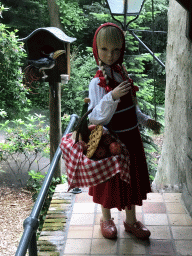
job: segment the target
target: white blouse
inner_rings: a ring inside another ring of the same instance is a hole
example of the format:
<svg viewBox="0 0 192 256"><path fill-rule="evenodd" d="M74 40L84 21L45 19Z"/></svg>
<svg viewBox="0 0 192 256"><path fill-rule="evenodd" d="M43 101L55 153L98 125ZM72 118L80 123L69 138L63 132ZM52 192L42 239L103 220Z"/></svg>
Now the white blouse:
<svg viewBox="0 0 192 256"><path fill-rule="evenodd" d="M118 104L120 101L119 99L114 101L112 97L112 93L111 91L107 93L104 88L98 85L100 81L99 77L96 77L91 80L89 87L89 95L90 101L88 109L89 110L93 108L92 112L89 115L89 121L93 124L98 125L96 124L106 125L109 123L113 116L117 108ZM136 106L136 112L138 123L147 126L147 122L150 117L142 113L137 104Z"/></svg>

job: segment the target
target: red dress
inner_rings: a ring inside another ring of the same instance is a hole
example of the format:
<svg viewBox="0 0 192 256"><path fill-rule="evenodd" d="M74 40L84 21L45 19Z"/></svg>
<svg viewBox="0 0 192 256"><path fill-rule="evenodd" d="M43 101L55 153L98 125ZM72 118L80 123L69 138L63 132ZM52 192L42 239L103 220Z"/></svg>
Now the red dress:
<svg viewBox="0 0 192 256"><path fill-rule="evenodd" d="M143 145L141 139L140 133L137 127L129 131L118 133L119 138L126 146L129 152L130 162L130 172L131 180L130 184L120 179L119 173L107 181L95 186L89 188L89 195L93 196L93 202L103 205L104 208L117 208L120 210L125 209L126 205L130 210L132 204L137 205L142 205L142 200L146 199L147 193L151 192L148 171ZM121 130L126 129L130 127L134 127L134 123L136 118L135 108L131 108L130 114L126 111L116 117L115 118L115 114L112 119L112 129L115 128L115 130ZM122 73L117 64L122 64L124 55L125 45L125 40L123 32L117 25L110 23L106 23L99 27L96 32L94 37L93 44L93 53L96 60L97 64L99 64L98 52L97 48L97 44L96 40L98 32L104 27L109 26L117 27L121 31L123 40L123 44L121 50L121 54L119 60L114 65L112 69L118 73ZM113 79L109 80L109 86L107 85L104 76L100 70L95 76L100 78L100 82L99 86L105 87L106 91L112 89L119 84ZM130 93L121 98L121 102L118 106L117 110L123 109L133 105L132 99ZM125 76L122 81L126 80ZM128 127L126 127L128 123Z"/></svg>
<svg viewBox="0 0 192 256"><path fill-rule="evenodd" d="M130 210L132 205L142 205L142 200L145 200L147 196L147 193L151 192L147 165L143 145L138 127L137 127L129 131L118 133L119 138L126 146L128 150L130 159L130 172L131 180L130 184L120 179L120 174L115 175L115 176L107 181L95 186L89 188L89 195L93 196L93 202L103 205L104 208L118 208L118 210L126 209L125 208L126 205ZM132 126L133 128L136 117L135 108L133 108L127 113L126 111L118 115L113 117L111 122L113 128L122 130L127 127L128 121L131 128ZM117 111L133 105L132 99L130 93L129 94L121 98ZM124 122L121 120L126 120Z"/></svg>
<svg viewBox="0 0 192 256"><path fill-rule="evenodd" d="M103 205L104 208L118 208L118 210L126 209L125 208L126 205L130 210L132 204L137 205L142 205L142 200L146 200L146 194L152 191L150 185L148 172L145 155L140 135L138 128L128 132L130 134L123 134L119 135L119 138L123 137L122 141L127 147L129 151L130 159L130 167L131 183L130 185L120 179L119 174L116 175L112 178L105 182L93 187L89 187L89 195L93 196L93 202Z"/></svg>

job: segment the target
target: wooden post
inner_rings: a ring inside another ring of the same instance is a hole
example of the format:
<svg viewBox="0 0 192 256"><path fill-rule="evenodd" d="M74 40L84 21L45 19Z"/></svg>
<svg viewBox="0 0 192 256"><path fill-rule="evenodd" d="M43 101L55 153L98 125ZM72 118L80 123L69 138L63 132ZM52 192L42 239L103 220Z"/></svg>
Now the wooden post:
<svg viewBox="0 0 192 256"><path fill-rule="evenodd" d="M56 82L51 82L49 83L50 87L49 98L50 120L50 160L51 162L57 149L60 143L62 135L61 132L61 87L60 83ZM60 159L55 169L54 176L56 178L60 178L61 180L61 161Z"/></svg>
<svg viewBox="0 0 192 256"><path fill-rule="evenodd" d="M70 43L67 43L67 73L69 76L68 80L70 80Z"/></svg>
<svg viewBox="0 0 192 256"><path fill-rule="evenodd" d="M61 84L53 80L49 82L50 87L49 98L50 119L50 160L51 162L57 149L61 141L62 136L61 125ZM65 75L61 75L63 79L62 83L66 84L70 78L70 43L67 43L67 74ZM56 178L60 178L61 180L61 161L60 159L55 169L54 176Z"/></svg>

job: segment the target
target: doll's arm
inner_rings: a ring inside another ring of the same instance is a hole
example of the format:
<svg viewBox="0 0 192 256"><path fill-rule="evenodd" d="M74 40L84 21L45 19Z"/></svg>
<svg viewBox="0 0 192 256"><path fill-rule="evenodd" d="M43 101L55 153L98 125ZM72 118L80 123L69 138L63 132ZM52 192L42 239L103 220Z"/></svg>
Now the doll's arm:
<svg viewBox="0 0 192 256"><path fill-rule="evenodd" d="M159 134L160 133L161 125L160 123L152 119L148 116L141 112L141 109L140 111L138 104L137 99L138 98L134 97L134 101L136 105L136 111L138 122L146 127L150 128L151 129L157 134Z"/></svg>
<svg viewBox="0 0 192 256"><path fill-rule="evenodd" d="M147 127L147 122L149 118L150 120L150 117L143 113L141 111L138 104L137 97L133 95L133 92L132 95L132 99L136 109L136 112L138 123L146 127Z"/></svg>
<svg viewBox="0 0 192 256"><path fill-rule="evenodd" d="M150 117L143 113L141 111L137 103L136 108L136 112L138 123L146 127L147 127L147 123L150 118Z"/></svg>
<svg viewBox="0 0 192 256"><path fill-rule="evenodd" d="M88 108L89 110L93 108L93 110L89 115L89 121L94 124L100 124L105 125L109 123L112 117L116 110L119 100L113 100L112 96L112 92L106 93L105 89L99 86L98 84L100 80L98 79L100 78L94 78L91 82L89 86L89 93L90 103Z"/></svg>

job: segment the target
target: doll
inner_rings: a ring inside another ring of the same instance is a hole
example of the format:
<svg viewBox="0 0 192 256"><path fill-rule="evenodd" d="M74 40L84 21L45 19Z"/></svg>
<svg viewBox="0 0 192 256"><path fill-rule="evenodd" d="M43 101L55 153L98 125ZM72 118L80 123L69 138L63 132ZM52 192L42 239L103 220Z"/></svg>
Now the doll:
<svg viewBox="0 0 192 256"><path fill-rule="evenodd" d="M116 133L121 142L125 145L129 153L130 162L131 178L130 185L121 179L119 174L100 184L89 188L89 195L93 197L93 202L100 204L102 211L102 217L100 221L101 231L104 237L111 239L117 237L117 229L111 215L110 209L115 208L119 210L125 210L126 214L126 218L124 222L125 230L132 233L137 237L143 239L149 238L151 232L139 221L137 221L135 211L135 205L142 205L142 200L146 199L147 195L151 190L148 172L144 150L138 127L139 123L153 129L158 133L160 129L160 124L153 120L141 112L137 103L136 92L140 89L133 85L133 81L129 78L125 69L122 64L125 50L125 39L123 31L116 25L112 23L105 23L96 30L93 42L93 53L99 68L95 76L91 81L89 87L89 96L90 100L89 109L93 109L89 116L89 121L95 125L100 124Z"/></svg>

